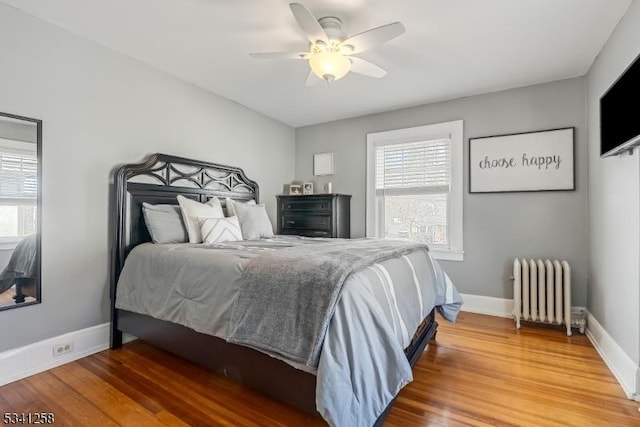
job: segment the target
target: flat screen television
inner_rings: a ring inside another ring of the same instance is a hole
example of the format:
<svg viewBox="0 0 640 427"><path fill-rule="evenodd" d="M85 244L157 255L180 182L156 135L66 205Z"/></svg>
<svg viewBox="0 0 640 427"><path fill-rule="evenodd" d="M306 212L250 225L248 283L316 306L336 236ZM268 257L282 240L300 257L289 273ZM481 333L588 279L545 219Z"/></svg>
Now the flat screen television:
<svg viewBox="0 0 640 427"><path fill-rule="evenodd" d="M614 155L631 150L640 143L640 55L633 62L600 99L600 122L601 156L605 157Z"/></svg>

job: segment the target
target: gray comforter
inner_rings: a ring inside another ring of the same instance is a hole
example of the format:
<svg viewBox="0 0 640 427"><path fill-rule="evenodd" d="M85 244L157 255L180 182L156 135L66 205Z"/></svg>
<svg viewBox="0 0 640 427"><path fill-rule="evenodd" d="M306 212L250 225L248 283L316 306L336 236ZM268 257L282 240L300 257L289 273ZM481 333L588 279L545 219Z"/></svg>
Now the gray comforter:
<svg viewBox="0 0 640 427"><path fill-rule="evenodd" d="M415 330L425 316L435 307L449 320L454 321L462 302L451 282L425 249L371 264L346 278L322 343L317 369L316 406L323 417L333 426L371 426L403 386L412 380L412 372L403 350L408 346ZM167 245L142 244L133 250L127 260L118 284L117 307L181 324L197 331L229 339L232 311L241 289L242 277L251 260L262 254L319 240L291 237L257 241L234 242L234 244L202 245L181 244ZM305 368L300 363L282 358L296 368ZM304 315L304 309L291 315Z"/></svg>

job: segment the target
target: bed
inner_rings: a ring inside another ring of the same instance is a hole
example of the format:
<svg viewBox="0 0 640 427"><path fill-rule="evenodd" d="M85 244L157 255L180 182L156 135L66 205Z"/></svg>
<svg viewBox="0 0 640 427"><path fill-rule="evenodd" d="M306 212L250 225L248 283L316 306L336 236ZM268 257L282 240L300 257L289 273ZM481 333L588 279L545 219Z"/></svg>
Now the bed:
<svg viewBox="0 0 640 427"><path fill-rule="evenodd" d="M412 379L410 370L436 332L435 309L453 321L462 302L448 279L425 250L402 253L407 260L416 258L411 265L428 265L429 274L420 274L438 285L438 296L419 298L424 318L408 322L392 315L394 330L403 346L383 354L372 349L371 355L358 356L352 347L355 343L376 346L395 339L391 331L386 339L381 335L369 342L368 333L345 331L343 323L354 317L351 309L359 304L358 298L377 298L373 296L360 297L363 287L356 284L380 276L401 258L385 258L346 278L331 319L319 343L317 359L310 358L315 364L289 358L290 353L269 351L253 345L254 336L247 341L237 340L239 327L227 334L215 320L211 320L214 333L205 330L200 312L191 310L189 315L176 314L175 307L184 303L163 304L164 312L156 306L143 307L153 299L143 295L163 295L161 282L177 283L177 278L168 278L172 271L179 271L190 287L180 293L201 291L184 299L207 309L223 299L221 289L198 283L202 274L184 278L194 270L180 267L192 263L216 265L220 269L233 262L248 263L284 253L302 253L319 245L326 249L339 244L336 239L275 238L262 241L202 246L191 244L153 245L142 216L142 203L175 205L178 194L203 203L214 197L241 202L259 201L259 187L240 168L155 153L142 163L125 165L115 171L112 195L111 348L122 346L123 333L128 333L307 412L321 414L331 425L381 425L399 389ZM342 386L355 388L347 392L353 402L349 404L335 385L361 371L370 377L374 359L395 360L399 367L384 374L381 381L394 381L388 391L377 392L368 384L356 391L356 383ZM238 295L232 304L227 302L219 311L212 311L214 318L233 317L247 284L240 280L240 284L230 289ZM367 327L380 321L373 311L362 325ZM403 298L393 296L397 314ZM397 286L418 287L414 268L415 281ZM153 275L157 267L165 264L166 271ZM360 242L345 241L357 249ZM349 365L350 372L339 372L344 366ZM369 414L361 418L358 407ZM362 242L363 246L387 243ZM269 314L259 311L258 318ZM246 263L235 269L243 270ZM354 333L354 337L342 335Z"/></svg>
<svg viewBox="0 0 640 427"><path fill-rule="evenodd" d="M36 298L37 253L37 235L33 234L23 238L16 246L7 265L0 274L0 294L15 286L15 294L14 298L16 304L25 302L26 297Z"/></svg>

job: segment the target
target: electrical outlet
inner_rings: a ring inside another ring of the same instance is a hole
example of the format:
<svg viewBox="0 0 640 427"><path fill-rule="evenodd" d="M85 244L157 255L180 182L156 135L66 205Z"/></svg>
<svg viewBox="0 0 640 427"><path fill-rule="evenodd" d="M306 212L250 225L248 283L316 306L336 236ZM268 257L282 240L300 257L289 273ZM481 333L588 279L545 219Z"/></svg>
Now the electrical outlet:
<svg viewBox="0 0 640 427"><path fill-rule="evenodd" d="M53 356L59 356L73 352L73 342L69 342L67 343L59 344L54 346L53 349Z"/></svg>

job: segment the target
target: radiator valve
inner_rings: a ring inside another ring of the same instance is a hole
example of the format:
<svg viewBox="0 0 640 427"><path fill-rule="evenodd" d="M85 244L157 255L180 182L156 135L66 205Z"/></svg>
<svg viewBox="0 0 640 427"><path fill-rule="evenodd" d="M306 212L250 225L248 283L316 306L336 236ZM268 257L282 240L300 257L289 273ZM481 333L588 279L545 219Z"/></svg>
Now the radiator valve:
<svg viewBox="0 0 640 427"><path fill-rule="evenodd" d="M587 320L587 311L585 307L572 307L571 314L571 328L578 328L581 334L584 334L585 332Z"/></svg>

